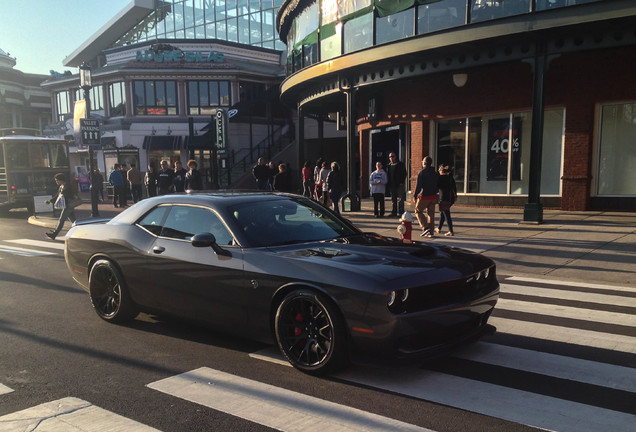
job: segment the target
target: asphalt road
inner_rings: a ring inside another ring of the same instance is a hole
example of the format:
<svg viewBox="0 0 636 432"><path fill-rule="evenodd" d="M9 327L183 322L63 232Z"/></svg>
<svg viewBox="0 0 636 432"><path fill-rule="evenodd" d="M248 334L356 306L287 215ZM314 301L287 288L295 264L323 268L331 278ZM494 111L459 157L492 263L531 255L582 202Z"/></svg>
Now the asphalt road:
<svg viewBox="0 0 636 432"><path fill-rule="evenodd" d="M44 236L44 228L27 224L25 214L0 220L0 430L24 430L16 417L30 418L40 404L53 404L57 410L72 397L86 402L121 420L138 422L124 430L144 430L144 426L164 431L227 431L308 430L310 424L321 430L336 430L334 424L348 425L341 430L408 430L459 431L527 431L539 428L568 431L597 430L600 424L614 431L630 430L636 422L636 325L633 320L636 297L630 292L590 286L565 286L525 279L502 281L502 301L491 321L498 331L460 353L425 364L405 367L381 367L358 364L335 376L323 378L309 377L281 363L272 346L226 336L193 324L143 314L127 326L112 325L99 319L92 309L88 295L74 283L64 263L62 241L50 242ZM104 430L116 420L105 416L91 418L94 430ZM567 300L569 294L576 293L576 300Z"/></svg>

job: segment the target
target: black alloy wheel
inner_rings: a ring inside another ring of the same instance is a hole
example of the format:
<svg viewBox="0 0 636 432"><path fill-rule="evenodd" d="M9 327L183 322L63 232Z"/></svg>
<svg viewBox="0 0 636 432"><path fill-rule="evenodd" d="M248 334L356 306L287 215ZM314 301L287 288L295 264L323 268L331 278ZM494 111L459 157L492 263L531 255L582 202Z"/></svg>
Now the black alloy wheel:
<svg viewBox="0 0 636 432"><path fill-rule="evenodd" d="M344 366L348 361L348 355L344 323L335 307L330 304L323 296L307 290L301 290L290 293L286 296L279 306L276 314L275 327L276 336L279 348L290 363L296 368L309 374L318 375L334 371Z"/></svg>
<svg viewBox="0 0 636 432"><path fill-rule="evenodd" d="M120 272L114 264L107 260L99 260L92 266L89 277L89 290L91 301L96 312L101 318L107 321L115 323L120 323L130 320L135 317L138 313L126 290L125 284Z"/></svg>

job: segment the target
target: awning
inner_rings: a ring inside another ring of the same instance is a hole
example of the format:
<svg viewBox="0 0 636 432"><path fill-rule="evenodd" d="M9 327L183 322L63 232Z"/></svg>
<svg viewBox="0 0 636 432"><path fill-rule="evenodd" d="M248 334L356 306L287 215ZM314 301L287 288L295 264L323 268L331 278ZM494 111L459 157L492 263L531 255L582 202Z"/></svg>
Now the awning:
<svg viewBox="0 0 636 432"><path fill-rule="evenodd" d="M144 137L143 149L152 150L180 150L182 146L182 136L160 136L152 135Z"/></svg>
<svg viewBox="0 0 636 432"><path fill-rule="evenodd" d="M184 137L183 149L211 149L216 142L216 138L215 134L209 132L203 135L187 136Z"/></svg>

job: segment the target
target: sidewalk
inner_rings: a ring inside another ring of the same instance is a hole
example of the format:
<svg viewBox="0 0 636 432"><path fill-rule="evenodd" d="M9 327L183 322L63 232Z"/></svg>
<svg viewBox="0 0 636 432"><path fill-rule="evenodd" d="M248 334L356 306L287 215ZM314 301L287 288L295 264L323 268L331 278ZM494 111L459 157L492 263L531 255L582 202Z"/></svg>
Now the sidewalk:
<svg viewBox="0 0 636 432"><path fill-rule="evenodd" d="M591 211L583 212L568 212L553 210L544 210L544 224L522 224L523 208L474 208L455 205L452 210L455 237L437 236L431 239L421 238L419 226L414 222L413 240L439 243L468 249L482 253L496 261L499 275L515 276L627 286L636 289L636 213ZM363 231L370 231L393 237L400 237L396 230L400 221L396 218L373 218L373 199L363 199L361 211L342 213ZM50 213L29 217L29 223L53 229L58 222ZM123 210L108 204L99 204L100 217L112 217ZM90 203L86 202L76 209L77 219L90 218ZM405 210L413 212L413 205L408 203ZM390 210L390 201L386 200L387 208ZM66 221L65 228L70 228L70 223Z"/></svg>

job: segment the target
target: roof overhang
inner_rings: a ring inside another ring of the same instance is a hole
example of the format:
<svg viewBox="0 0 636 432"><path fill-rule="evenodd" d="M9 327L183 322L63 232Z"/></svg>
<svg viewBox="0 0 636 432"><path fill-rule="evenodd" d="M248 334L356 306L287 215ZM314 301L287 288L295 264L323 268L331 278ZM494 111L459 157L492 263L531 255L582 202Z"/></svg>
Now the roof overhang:
<svg viewBox="0 0 636 432"><path fill-rule="evenodd" d="M63 64L67 67L79 67L83 61L88 62L95 58L108 48L140 21L149 15L155 8L155 0L134 0L126 6L114 17L71 54L64 59Z"/></svg>

